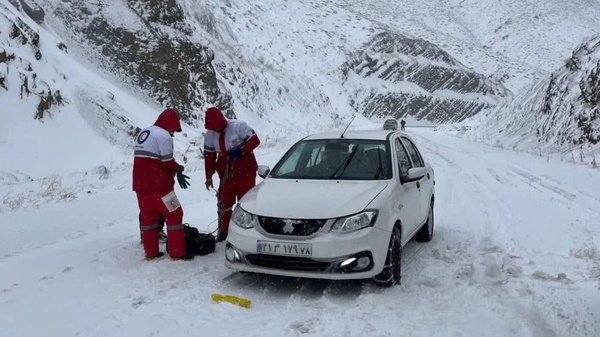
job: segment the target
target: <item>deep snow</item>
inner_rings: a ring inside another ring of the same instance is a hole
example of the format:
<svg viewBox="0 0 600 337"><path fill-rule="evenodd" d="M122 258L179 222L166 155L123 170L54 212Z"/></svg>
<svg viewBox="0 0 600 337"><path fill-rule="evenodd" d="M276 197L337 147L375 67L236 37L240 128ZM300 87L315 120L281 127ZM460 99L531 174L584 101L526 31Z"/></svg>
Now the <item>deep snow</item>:
<svg viewBox="0 0 600 337"><path fill-rule="evenodd" d="M97 102L127 117L135 127L151 124L161 108L134 97L128 89L97 75L97 70L81 59L66 56L54 47L61 39L49 28L40 32L44 57L37 73L72 101L41 123L28 114L37 102L18 99L19 84L1 92L0 135L0 223L3 238L0 245L0 336L148 336L195 335L227 336L600 336L600 254L598 249L600 220L600 171L574 163L571 158L539 157L482 145L459 138L453 128L416 128L410 119L408 129L436 171L436 229L434 241L426 244L411 243L403 250L403 284L390 289L379 288L368 282L333 282L235 274L223 266L223 247L220 243L215 254L188 262L171 262L167 258L145 263L138 237L136 201L131 186L131 155L126 138L110 139L110 128L93 118ZM310 94L316 86L330 94L332 111L344 110L348 97L329 81L332 66L340 63L348 45L359 44L369 33L366 22L370 20L439 44L467 66L501 80L517 92L556 69L583 38L597 31L599 6L590 0L567 2L561 0L505 2L462 0L424 2L407 1L338 2L332 3L310 2L314 10L292 2L277 3L274 14L251 13L239 18L241 26L223 27L221 31L239 35L239 43L256 55L280 55L282 68L266 59L257 70L295 74L300 80L288 82L272 74L273 83L297 89L282 102L272 103L268 91L262 101L244 107L242 93L235 90L237 115L255 127L263 142L257 151L259 163L273 165L291 143L307 133L335 124L311 115ZM216 196L203 188L204 172L200 157L201 131L184 126L184 133L175 137L177 157L191 174L191 189L177 192L184 206L186 221L207 231L216 228ZM309 36L298 34L316 22L343 27L334 50L329 51L325 32L318 30ZM251 310L211 301L212 293L239 295L253 301ZM257 17L270 36L261 36L243 28ZM353 128L380 128L382 121L367 122L358 115ZM252 4L231 0L239 14L253 9ZM342 114L335 127L343 128L350 117ZM270 110L266 119L257 115L265 103ZM272 29L278 25L290 29L280 36ZM11 45L10 50L27 59L23 49ZM195 9L194 2L187 0L184 5ZM222 2L210 1L216 9Z"/></svg>
<svg viewBox="0 0 600 337"><path fill-rule="evenodd" d="M0 336L170 336L175 335L202 336L595 336L600 334L598 291L600 287L600 254L596 243L600 240L600 170L480 145L431 128L407 128L436 172L436 224L434 240L429 243L410 242L403 251L402 285L387 289L378 287L369 282L332 282L234 273L223 266L223 243L218 244L216 253L187 262L174 262L166 258L145 262L138 235L136 197L130 190L130 167L115 169L102 179L95 173L59 176L63 189L70 189L75 198L68 202L39 198L36 208L26 203L14 212L4 212L0 218L3 238L0 248ZM190 172L192 188L185 190L176 189L184 208L186 221L207 231L216 228L216 196L203 188L204 172L200 158L189 156L186 171ZM213 293L237 295L252 300L252 308L246 309L226 303L216 304L210 299ZM273 165L288 145L257 149L258 163ZM36 181L11 185L14 195L33 196L43 183Z"/></svg>

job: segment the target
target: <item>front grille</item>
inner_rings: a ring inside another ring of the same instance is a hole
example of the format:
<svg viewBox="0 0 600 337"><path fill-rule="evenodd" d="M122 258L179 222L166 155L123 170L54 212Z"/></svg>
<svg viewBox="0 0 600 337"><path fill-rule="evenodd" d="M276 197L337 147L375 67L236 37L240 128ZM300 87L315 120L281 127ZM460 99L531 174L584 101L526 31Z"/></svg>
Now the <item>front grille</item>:
<svg viewBox="0 0 600 337"><path fill-rule="evenodd" d="M250 264L261 267L274 269L298 271L317 272L324 272L330 267L331 263L317 261L307 258L299 257L279 256L263 254L250 254L246 255L246 259Z"/></svg>
<svg viewBox="0 0 600 337"><path fill-rule="evenodd" d="M271 234L301 236L308 236L317 232L325 224L327 220L321 219L289 219L275 218L259 216L259 224L265 231Z"/></svg>

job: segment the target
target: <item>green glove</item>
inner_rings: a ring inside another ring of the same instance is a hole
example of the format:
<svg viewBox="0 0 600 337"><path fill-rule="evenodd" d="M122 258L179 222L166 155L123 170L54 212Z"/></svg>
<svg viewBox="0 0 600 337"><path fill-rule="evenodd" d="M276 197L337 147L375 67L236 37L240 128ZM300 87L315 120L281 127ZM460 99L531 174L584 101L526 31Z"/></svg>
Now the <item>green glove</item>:
<svg viewBox="0 0 600 337"><path fill-rule="evenodd" d="M185 175L181 172L181 171L177 173L177 178L179 185L182 189L187 189L190 185L188 181L189 177Z"/></svg>

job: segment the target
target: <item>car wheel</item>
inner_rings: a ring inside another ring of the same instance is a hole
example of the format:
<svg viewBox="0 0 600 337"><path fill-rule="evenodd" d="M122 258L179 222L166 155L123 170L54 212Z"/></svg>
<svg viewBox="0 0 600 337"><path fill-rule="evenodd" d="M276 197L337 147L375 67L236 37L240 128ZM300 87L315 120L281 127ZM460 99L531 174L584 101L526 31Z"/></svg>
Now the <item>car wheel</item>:
<svg viewBox="0 0 600 337"><path fill-rule="evenodd" d="M394 226L390 239L384 270L373 279L376 284L383 286L390 287L398 283L399 285L401 278L401 258L402 254L401 237L400 229Z"/></svg>
<svg viewBox="0 0 600 337"><path fill-rule="evenodd" d="M418 241L423 242L428 242L432 240L434 227L434 218L433 203L431 203L429 209L428 217L426 222L417 233L415 237Z"/></svg>

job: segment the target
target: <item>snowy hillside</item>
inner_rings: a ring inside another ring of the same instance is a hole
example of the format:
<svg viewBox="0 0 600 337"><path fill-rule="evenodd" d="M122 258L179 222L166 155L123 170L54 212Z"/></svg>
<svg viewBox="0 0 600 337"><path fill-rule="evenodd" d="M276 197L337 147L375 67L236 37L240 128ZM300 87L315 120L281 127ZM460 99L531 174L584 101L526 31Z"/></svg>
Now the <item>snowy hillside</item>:
<svg viewBox="0 0 600 337"><path fill-rule="evenodd" d="M594 51L576 50L581 43L592 49L596 39L592 37L600 31L600 2L584 0L569 1L553 0L542 1L530 0L521 1L465 0L436 1L426 3L410 0L395 1L369 1L367 6L362 2L344 1L346 8L360 14L364 18L382 23L437 44L460 62L491 78L501 82L514 93L514 97L509 97L497 108L487 109L467 124L475 131L465 134L475 140L518 150L580 163L591 163L599 150L593 140L598 131L597 124L594 120L596 105L585 101L580 95L580 86L591 88L588 78L598 59ZM571 58L582 65L580 69L569 69L564 65L572 63Z"/></svg>
<svg viewBox="0 0 600 337"><path fill-rule="evenodd" d="M567 160L586 163L596 166L600 158L600 37L596 36L575 49L572 55L560 69L550 75L547 80L539 82L532 90L516 97L513 101L498 109L471 121L473 128L471 136L484 141L519 150L529 151L542 156L558 156L562 160Z"/></svg>
<svg viewBox="0 0 600 337"><path fill-rule="evenodd" d="M110 143L126 144L132 128L144 126L133 121L139 109L151 114L167 105L177 107L193 127L201 125L204 108L218 105L229 115L245 119L272 139L282 140L282 134L291 131L298 137L316 130L339 127L354 113L370 118L411 116L436 122L455 122L492 108L514 96L502 86L519 92L544 78L570 55L575 39L586 37L600 27L592 18L600 6L587 2L574 5L551 1L544 5L531 1L499 5L491 1L465 2L452 1L426 5L413 1L388 2L370 1L357 3L344 1L250 3L239 1L184 1L147 2L132 0L77 2L49 0L3 0L5 11L32 21L26 14L27 4L42 11L40 26L33 22L37 34L52 36L63 49L61 57L72 57L86 68L76 74L95 73L104 77L98 82L117 84L138 102L125 112L112 98L116 91L96 86L81 86L76 96L99 97L108 101L98 105L85 98L77 101L90 107L75 109L89 119L105 120L104 114L112 116L108 125L119 125L118 129L91 126ZM52 106L55 112L74 108L74 97L64 97L69 104ZM62 66L46 83L61 83ZM38 105L32 103L25 109L35 115ZM82 79L69 76L68 85ZM20 95L15 91L10 91L11 100ZM534 21L536 29L526 29ZM60 95L69 94L63 86ZM10 27L2 33L10 35ZM43 40L41 48L48 48Z"/></svg>
<svg viewBox="0 0 600 337"><path fill-rule="evenodd" d="M16 10L8 1L2 0L0 4L0 99L2 103L0 114L0 156L5 159L0 162L0 181L19 181L13 174L35 175L93 169L93 165L108 164L121 156L122 150L128 146L130 135L136 132L135 125L132 121L131 98L117 87L99 78L93 73L80 66L69 54L62 40L39 25L26 15Z"/></svg>
<svg viewBox="0 0 600 337"><path fill-rule="evenodd" d="M438 45L462 63L485 75L502 82L515 93L527 88L562 66L575 47L600 31L600 3L592 0L576 0L572 1L554 0L521 0L517 1L475 0L418 1L412 0L378 1L379 0L361 1L337 0L336 2L366 19L379 22L416 37L422 38Z"/></svg>
<svg viewBox="0 0 600 337"><path fill-rule="evenodd" d="M184 1L148 2L129 0L73 4L66 2L42 0L47 9L47 21L74 46L72 50L106 73L136 88L143 94L164 105L173 105L192 125L197 125L201 112L211 105L220 106L230 116L248 112L274 121L266 115L284 109L314 115L316 110L325 112L324 116L341 115L356 112L369 116L397 116L409 114L436 121L457 121L495 104L506 92L502 86L465 67L427 40L416 40L405 37L391 39L396 51L390 53L377 68L381 68L381 84L368 89L364 99L357 99L357 84L346 82L348 74L366 56L365 49L378 41L380 34L398 35L401 31L364 19L334 3L270 3L264 5L231 0L224 4L208 0L201 3ZM276 104L269 98L275 96L288 104ZM381 103L375 105L372 95L383 96ZM416 92L402 83L423 88ZM441 71L446 75L438 77L431 74ZM464 107L468 112L455 112Z"/></svg>

